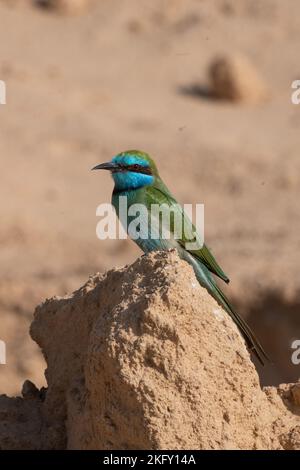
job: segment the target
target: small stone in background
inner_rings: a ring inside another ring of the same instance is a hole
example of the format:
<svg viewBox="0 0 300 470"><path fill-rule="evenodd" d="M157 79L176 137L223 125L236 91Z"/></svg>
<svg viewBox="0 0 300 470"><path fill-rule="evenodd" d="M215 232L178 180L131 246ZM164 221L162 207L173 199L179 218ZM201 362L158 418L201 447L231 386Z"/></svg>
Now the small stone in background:
<svg viewBox="0 0 300 470"><path fill-rule="evenodd" d="M264 101L268 95L267 87L263 80L259 75L255 68L249 60L242 56L223 56L213 60L209 68L210 91L212 96L217 98L236 102L257 103Z"/></svg>
<svg viewBox="0 0 300 470"><path fill-rule="evenodd" d="M35 384L29 380L26 380L23 385L22 390L22 396L25 398L34 398L39 396L39 391Z"/></svg>
<svg viewBox="0 0 300 470"><path fill-rule="evenodd" d="M35 0L34 3L39 6L64 14L71 15L75 15L80 14L88 10L88 9L91 4L91 0Z"/></svg>

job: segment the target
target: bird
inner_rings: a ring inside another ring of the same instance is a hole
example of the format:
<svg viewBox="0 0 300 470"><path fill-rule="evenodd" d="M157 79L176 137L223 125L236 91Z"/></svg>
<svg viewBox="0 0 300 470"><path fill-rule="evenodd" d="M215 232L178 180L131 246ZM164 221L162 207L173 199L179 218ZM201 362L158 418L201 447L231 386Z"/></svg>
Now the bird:
<svg viewBox="0 0 300 470"><path fill-rule="evenodd" d="M235 310L217 283L215 276L229 284L229 279L217 262L205 243L190 246L188 242L201 239L194 226L182 207L178 203L161 178L157 167L153 159L145 152L138 150L128 150L120 153L113 157L111 161L97 165L91 170L110 170L114 183L114 187L112 195L112 203L121 223L144 253L174 249L178 251L179 257L187 262L193 267L195 275L200 285L206 289L209 293L226 311L237 325L245 340L247 346L255 355L263 366L269 359L262 346L246 322ZM167 237L162 236L163 226L162 219L150 217L152 204L167 207L170 213L169 232L171 236ZM146 214L143 218L138 231L139 235L132 237L128 230L134 217L129 215L130 209L136 204L140 204L145 208ZM175 217L181 218L184 228L184 233L174 235ZM126 197L128 212L124 215L121 210L120 203L120 196ZM153 224L157 224L158 236L154 237L149 236Z"/></svg>

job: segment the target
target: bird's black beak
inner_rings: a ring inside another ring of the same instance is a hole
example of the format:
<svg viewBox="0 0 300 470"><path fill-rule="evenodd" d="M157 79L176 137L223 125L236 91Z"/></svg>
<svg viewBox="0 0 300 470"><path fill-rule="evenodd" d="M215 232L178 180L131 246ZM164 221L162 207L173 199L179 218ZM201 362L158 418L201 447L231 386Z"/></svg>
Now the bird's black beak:
<svg viewBox="0 0 300 470"><path fill-rule="evenodd" d="M118 165L112 162L105 162L107 163L103 163L99 164L92 168L92 170L103 170L116 171L118 169Z"/></svg>

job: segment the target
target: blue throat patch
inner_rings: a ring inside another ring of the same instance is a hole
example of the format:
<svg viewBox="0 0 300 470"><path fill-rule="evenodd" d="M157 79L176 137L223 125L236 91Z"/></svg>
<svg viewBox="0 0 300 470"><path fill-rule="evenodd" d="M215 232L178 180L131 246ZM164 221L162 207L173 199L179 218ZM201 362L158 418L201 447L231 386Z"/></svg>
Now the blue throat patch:
<svg viewBox="0 0 300 470"><path fill-rule="evenodd" d="M142 188L142 187L150 185L154 182L154 176L150 175L128 171L129 172L122 172L112 173L112 176L115 183L115 189L118 191Z"/></svg>

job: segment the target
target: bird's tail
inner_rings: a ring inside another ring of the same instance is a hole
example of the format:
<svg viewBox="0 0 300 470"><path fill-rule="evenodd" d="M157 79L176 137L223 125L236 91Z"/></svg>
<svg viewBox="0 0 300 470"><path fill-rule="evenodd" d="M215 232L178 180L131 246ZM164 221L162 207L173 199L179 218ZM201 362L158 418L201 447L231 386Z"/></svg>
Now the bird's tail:
<svg viewBox="0 0 300 470"><path fill-rule="evenodd" d="M260 363L263 365L270 360L260 343L256 338L254 334L243 318L233 309L225 295L221 290L207 268L190 254L183 250L180 255L193 266L197 278L200 284L208 290L208 291L230 316L237 325L244 337L247 345L250 350L254 352Z"/></svg>
<svg viewBox="0 0 300 470"><path fill-rule="evenodd" d="M256 356L261 364L264 365L266 361L270 362L269 358L262 346L250 328L242 317L233 309L228 300L224 294L214 281L214 296L216 299L232 318L239 328L243 335L246 341L248 348L253 351Z"/></svg>

